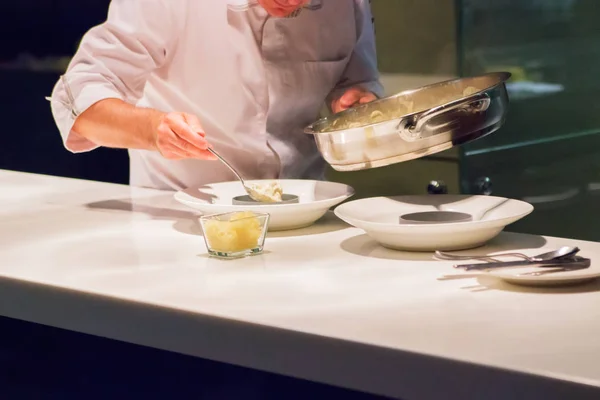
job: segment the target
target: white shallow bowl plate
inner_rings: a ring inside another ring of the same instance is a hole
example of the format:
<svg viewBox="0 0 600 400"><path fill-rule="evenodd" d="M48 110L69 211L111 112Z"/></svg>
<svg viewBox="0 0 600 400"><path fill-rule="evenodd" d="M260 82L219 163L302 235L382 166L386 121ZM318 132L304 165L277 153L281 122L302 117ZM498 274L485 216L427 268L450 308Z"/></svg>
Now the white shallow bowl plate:
<svg viewBox="0 0 600 400"><path fill-rule="evenodd" d="M341 205L335 209L336 216L348 223L365 231L369 236L382 245L388 248L407 251L463 250L482 246L497 235L508 225L524 217L533 211L533 206L523 201L490 196L452 195L426 195L420 196L377 197L351 201ZM457 211L475 215L495 205L498 205L485 214L481 220L455 223L417 224L399 223L399 217L404 214L428 211Z"/></svg>
<svg viewBox="0 0 600 400"><path fill-rule="evenodd" d="M309 226L319 219L332 207L351 197L354 193L354 189L346 185L328 181L282 179L277 181L282 187L284 193L299 196L299 202L294 204L266 205L232 205L232 199L237 196L246 195L241 183L237 181L212 184L197 188L191 188L175 193L175 199L185 205L200 211L204 215L238 211L256 211L270 214L269 231L298 229ZM248 184L271 183L274 180L247 180Z"/></svg>

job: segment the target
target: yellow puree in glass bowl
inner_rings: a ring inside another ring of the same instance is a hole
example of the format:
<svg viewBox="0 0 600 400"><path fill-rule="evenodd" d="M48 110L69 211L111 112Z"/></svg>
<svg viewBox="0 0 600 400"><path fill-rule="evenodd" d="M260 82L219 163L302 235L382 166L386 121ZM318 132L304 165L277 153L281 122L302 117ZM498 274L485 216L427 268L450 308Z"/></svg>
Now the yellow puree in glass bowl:
<svg viewBox="0 0 600 400"><path fill-rule="evenodd" d="M205 232L206 238L211 248L216 251L223 252L237 252L258 247L263 228L260 221L253 212L246 211L236 213L228 220L209 220L205 222Z"/></svg>

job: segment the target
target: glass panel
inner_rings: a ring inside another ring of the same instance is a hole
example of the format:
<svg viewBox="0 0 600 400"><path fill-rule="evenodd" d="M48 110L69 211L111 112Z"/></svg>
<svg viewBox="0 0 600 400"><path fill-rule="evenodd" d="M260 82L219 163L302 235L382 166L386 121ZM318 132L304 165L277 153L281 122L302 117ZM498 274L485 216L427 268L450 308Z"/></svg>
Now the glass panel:
<svg viewBox="0 0 600 400"><path fill-rule="evenodd" d="M458 0L459 32L459 62L461 75L474 75L489 71L506 70L514 74L508 87L511 104L505 125L500 131L462 148L461 171L461 185L464 192L479 193L485 189L481 179L490 178L493 194L523 199L535 205L537 211L512 228L520 231L595 240L600 240L600 228L588 223L600 216L600 208L596 207L600 186L600 104L597 100L600 84L598 73L600 66L600 11L595 0Z"/></svg>

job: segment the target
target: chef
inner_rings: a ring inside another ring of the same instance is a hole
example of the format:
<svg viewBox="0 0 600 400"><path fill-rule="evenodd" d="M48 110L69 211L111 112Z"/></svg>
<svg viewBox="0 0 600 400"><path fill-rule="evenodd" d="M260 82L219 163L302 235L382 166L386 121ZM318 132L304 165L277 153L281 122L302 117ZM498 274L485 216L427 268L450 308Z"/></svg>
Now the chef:
<svg viewBox="0 0 600 400"><path fill-rule="evenodd" d="M51 100L53 115L67 149L76 153L90 151L101 146L130 149L130 184L137 186L174 190L234 179L230 172L206 150L210 146L229 161L248 179L308 178L322 179L324 171L324 162L317 151L313 137L303 133L303 128L315 120L325 103L334 113L375 99L383 94L378 78L372 18L368 0L229 0L209 1L187 0L111 0L107 21L86 33L66 72L55 85Z"/></svg>

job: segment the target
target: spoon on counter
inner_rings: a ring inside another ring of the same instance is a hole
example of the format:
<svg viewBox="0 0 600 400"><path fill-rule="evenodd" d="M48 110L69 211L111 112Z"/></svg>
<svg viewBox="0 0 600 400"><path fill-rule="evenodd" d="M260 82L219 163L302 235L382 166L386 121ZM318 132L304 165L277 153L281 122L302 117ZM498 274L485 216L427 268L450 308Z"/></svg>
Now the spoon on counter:
<svg viewBox="0 0 600 400"><path fill-rule="evenodd" d="M580 250L578 247L564 246L556 250L539 254L531 257L524 254L515 252L509 253L500 253L489 256L469 255L458 255L440 251L436 251L434 255L435 258L443 260L482 260L487 261L494 260L499 257L515 257L523 259L529 262L539 262L563 258L569 257L577 254Z"/></svg>
<svg viewBox="0 0 600 400"><path fill-rule="evenodd" d="M591 263L591 259L576 256L574 257L564 257L536 262L524 261L508 261L492 263L483 263L471 264L455 265L454 268L466 271L483 271L506 268L519 267L534 267L546 269L553 268L559 268L565 270L585 269L590 267Z"/></svg>

